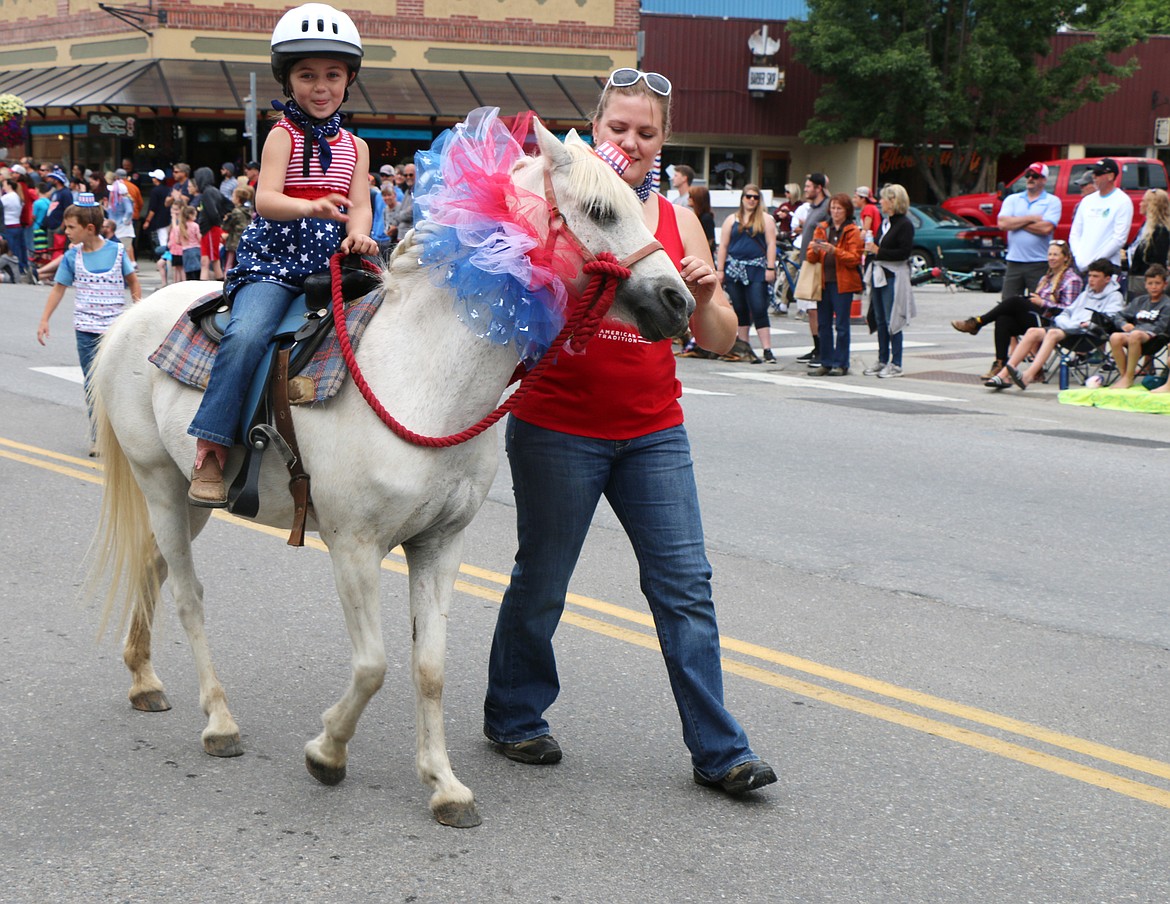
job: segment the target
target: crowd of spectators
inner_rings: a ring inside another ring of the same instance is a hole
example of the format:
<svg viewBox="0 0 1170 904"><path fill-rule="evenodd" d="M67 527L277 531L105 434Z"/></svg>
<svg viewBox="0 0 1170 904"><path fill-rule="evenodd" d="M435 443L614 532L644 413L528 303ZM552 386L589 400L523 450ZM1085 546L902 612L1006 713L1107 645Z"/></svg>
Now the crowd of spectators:
<svg viewBox="0 0 1170 904"><path fill-rule="evenodd" d="M121 242L130 261L154 260L162 283L193 279L220 279L232 265L240 236L254 217L254 199L260 176L259 162L224 162L216 169L179 162L170 168L139 172L129 157L113 170L93 169L75 163L68 172L62 164L24 159L0 167L0 203L4 218L0 249L0 282L50 282L67 245L62 222L63 215L78 193L91 192L104 213L103 233ZM373 237L385 255L413 224L414 163L386 164L369 175L374 220Z"/></svg>

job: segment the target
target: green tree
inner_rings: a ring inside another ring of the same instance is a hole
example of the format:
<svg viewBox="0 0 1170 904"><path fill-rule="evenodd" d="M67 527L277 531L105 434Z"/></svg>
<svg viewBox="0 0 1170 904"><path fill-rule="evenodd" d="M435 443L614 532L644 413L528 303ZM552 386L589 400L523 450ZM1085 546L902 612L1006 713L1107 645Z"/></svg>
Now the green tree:
<svg viewBox="0 0 1170 904"><path fill-rule="evenodd" d="M939 197L948 197L986 184L989 164L1004 153L1018 153L1039 124L1058 120L1088 102L1103 99L1137 67L1125 52L1149 34L1142 17L1129 14L1130 0L1089 0L1072 15L1061 0L811 0L807 21L788 23L797 59L826 79L815 104L815 114L800 136L807 142L827 144L864 136L913 150L919 171ZM1052 37L1060 28L1080 28L1098 22L1101 27L1054 58L1050 54ZM945 148L953 148L949 168L943 165Z"/></svg>

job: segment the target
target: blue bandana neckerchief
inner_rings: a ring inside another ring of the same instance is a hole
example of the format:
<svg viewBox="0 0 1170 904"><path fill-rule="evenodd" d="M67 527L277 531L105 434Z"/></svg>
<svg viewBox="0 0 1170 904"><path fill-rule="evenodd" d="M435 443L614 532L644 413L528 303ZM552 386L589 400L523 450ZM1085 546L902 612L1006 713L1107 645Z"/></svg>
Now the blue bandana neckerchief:
<svg viewBox="0 0 1170 904"><path fill-rule="evenodd" d="M300 129L307 137L311 135L312 141L318 147L322 172L326 172L332 161L331 148L327 139L340 134L342 115L338 109L327 120L312 120L299 106L295 101L290 99L286 104L274 99L271 103L273 108L282 112L287 119ZM306 140L304 146L305 150L303 160L302 175L307 178L312 145Z"/></svg>
<svg viewBox="0 0 1170 904"><path fill-rule="evenodd" d="M642 183L638 186L632 187L641 202L645 202L648 198L652 190L653 172L649 172Z"/></svg>

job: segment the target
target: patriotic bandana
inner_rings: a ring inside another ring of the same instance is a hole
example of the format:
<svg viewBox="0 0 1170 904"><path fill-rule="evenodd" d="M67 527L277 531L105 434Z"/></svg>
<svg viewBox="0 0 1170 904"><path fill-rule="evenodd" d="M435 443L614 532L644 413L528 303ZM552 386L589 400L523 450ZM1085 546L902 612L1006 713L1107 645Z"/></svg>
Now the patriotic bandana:
<svg viewBox="0 0 1170 904"><path fill-rule="evenodd" d="M654 180L654 173L650 171L639 186L633 188L640 201L645 202L651 193Z"/></svg>
<svg viewBox="0 0 1170 904"><path fill-rule="evenodd" d="M273 108L282 112L287 119L303 131L307 136L311 135L320 152L320 163L322 171L326 173L332 160L331 149L327 139L340 133L342 116L339 110L334 112L327 120L312 120L293 99L284 104L274 99L271 103ZM310 142L305 141L306 156L309 152ZM308 162L306 158L304 169L307 176Z"/></svg>

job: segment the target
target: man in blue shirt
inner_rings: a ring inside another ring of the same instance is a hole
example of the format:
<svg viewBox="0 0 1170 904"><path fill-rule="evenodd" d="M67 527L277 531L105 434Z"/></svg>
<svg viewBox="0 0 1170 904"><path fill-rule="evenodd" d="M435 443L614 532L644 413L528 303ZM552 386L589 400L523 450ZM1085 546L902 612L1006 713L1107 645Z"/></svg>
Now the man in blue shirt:
<svg viewBox="0 0 1170 904"><path fill-rule="evenodd" d="M52 236L51 257L55 259L65 252L67 245L66 237L61 230L65 210L73 204L73 196L68 186L68 180L63 171L57 166L46 177L55 188L50 198L50 205L43 222L44 229Z"/></svg>
<svg viewBox="0 0 1170 904"><path fill-rule="evenodd" d="M1026 169L1026 191L1009 195L1004 201L997 222L999 228L1007 231L1008 250L1006 256L1006 269L1001 297L1005 299L1030 294L1048 270L1047 254L1050 240L1061 218L1062 206L1060 198L1045 191L1048 169L1043 163L1034 163Z"/></svg>

